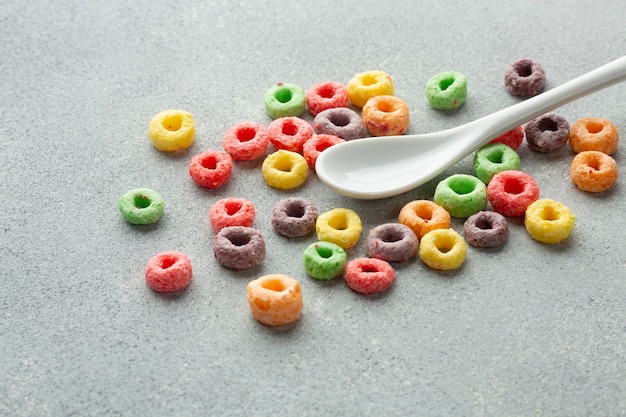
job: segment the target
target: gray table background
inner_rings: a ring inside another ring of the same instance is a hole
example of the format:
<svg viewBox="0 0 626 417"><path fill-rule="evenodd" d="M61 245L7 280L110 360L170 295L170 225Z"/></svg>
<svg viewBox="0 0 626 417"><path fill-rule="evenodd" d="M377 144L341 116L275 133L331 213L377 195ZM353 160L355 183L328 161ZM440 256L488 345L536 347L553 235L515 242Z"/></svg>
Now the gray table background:
<svg viewBox="0 0 626 417"><path fill-rule="evenodd" d="M188 159L205 149L219 149L225 129L245 119L270 124L262 103L263 92L278 80L308 87L327 79L347 83L356 72L380 68L393 76L397 94L411 107L411 133L434 131L464 123L520 101L506 92L501 81L507 64L526 56L542 62L551 88L624 54L626 43L626 3L611 0L583 1L384 2L160 1L3 1L0 5L0 136L1 198L0 235L0 416L284 415L347 416L622 416L626 415L625 192L623 177L611 191L597 195L581 192L569 181L570 147L545 156L521 147L522 169L537 178L543 196L564 202L577 216L576 230L564 244L549 246L532 241L519 219L511 219L509 243L496 251L470 248L465 266L454 272L432 271L417 259L398 266L395 286L380 296L362 296L350 290L341 278L325 284L305 276L300 260L302 251L316 236L293 240L280 237L271 228L270 211L275 202L290 195L310 198L322 212L339 206L358 212L366 230L383 222L396 221L401 206L414 199L430 198L439 179L456 172L472 173L470 157L418 190L381 201L360 201L337 195L323 186L312 172L304 187L285 193L267 187L260 172L261 161L236 163L230 183L217 191L199 189L187 174ZM220 267L213 258L208 209L217 199L236 196L250 199L257 207L256 227L264 234L269 252L262 266L238 273ZM298 324L273 330L254 321L247 308L246 282L266 273L287 273L302 282L305 306ZM178 107L195 115L197 138L190 150L174 155L158 152L147 140L147 125L154 113ZM149 257L167 249L187 253L195 269L192 284L179 295L161 295L149 290L142 277ZM620 84L557 110L571 122L586 116L606 117L626 134L626 84ZM139 228L125 223L117 210L117 200L126 190L140 186L156 189L166 200L166 212L157 225ZM422 92L429 77L451 68L467 75L469 99L457 112L431 110ZM348 256L364 256L364 237ZM623 142L614 156L624 172ZM452 224L460 232L462 220Z"/></svg>

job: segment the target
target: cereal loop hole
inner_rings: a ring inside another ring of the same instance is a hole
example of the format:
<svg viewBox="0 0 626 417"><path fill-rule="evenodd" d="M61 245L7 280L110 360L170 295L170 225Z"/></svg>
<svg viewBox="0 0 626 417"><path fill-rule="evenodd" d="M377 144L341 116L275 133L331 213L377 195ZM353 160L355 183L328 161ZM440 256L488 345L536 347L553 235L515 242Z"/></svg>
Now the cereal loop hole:
<svg viewBox="0 0 626 417"><path fill-rule="evenodd" d="M449 239L443 239L445 240L438 241L436 245L436 247L440 252L445 254L446 253L453 249L454 245L454 241L452 241Z"/></svg>
<svg viewBox="0 0 626 417"><path fill-rule="evenodd" d="M217 167L217 160L215 156L216 155L208 155L207 157L203 158L200 162L202 167L203 167L210 170L215 170Z"/></svg>
<svg viewBox="0 0 626 417"><path fill-rule="evenodd" d="M287 120L283 123L281 132L286 135L291 136L295 136L298 132L299 130L297 125L291 120Z"/></svg>
<svg viewBox="0 0 626 417"><path fill-rule="evenodd" d="M542 131L557 131L558 127L556 121L549 117L548 117L541 119L538 124L538 128Z"/></svg>
<svg viewBox="0 0 626 417"><path fill-rule="evenodd" d="M330 248L326 247L317 246L316 249L317 254L321 257L325 259L332 257L333 253L333 252Z"/></svg>
<svg viewBox="0 0 626 417"><path fill-rule="evenodd" d="M397 230L392 230L386 229L383 234L379 236L382 241L385 242L391 243L400 241L403 239L403 235Z"/></svg>
<svg viewBox="0 0 626 417"><path fill-rule="evenodd" d="M482 230L489 230L493 228L493 223L490 219L482 217L478 218L475 224L476 227Z"/></svg>
<svg viewBox="0 0 626 417"><path fill-rule="evenodd" d="M243 246L247 245L250 241L250 235L246 233L235 233L230 235L226 237L233 245L238 246Z"/></svg>
<svg viewBox="0 0 626 417"><path fill-rule="evenodd" d="M453 78L448 78L441 80L439 84L439 88L443 91L444 91L448 88L454 83L455 79Z"/></svg>
<svg viewBox="0 0 626 417"><path fill-rule="evenodd" d="M169 115L164 118L162 123L163 127L169 131L178 131L182 126L182 116L179 114L171 114L173 115Z"/></svg>
<svg viewBox="0 0 626 417"><path fill-rule="evenodd" d="M348 125L350 123L350 119L347 114L343 114L332 113L329 117L329 121L334 125L339 127L343 127Z"/></svg>
<svg viewBox="0 0 626 417"><path fill-rule="evenodd" d="M503 162L503 155L504 155L503 151L499 149L487 155L487 159L491 162L494 163L499 164Z"/></svg>
<svg viewBox="0 0 626 417"><path fill-rule="evenodd" d="M288 173L293 169L293 165L291 161L285 160L278 160L280 161L276 161L274 168L277 170Z"/></svg>
<svg viewBox="0 0 626 417"><path fill-rule="evenodd" d="M449 186L451 190L457 194L462 195L472 193L475 189L475 183L467 181L463 179L454 179L449 182Z"/></svg>
<svg viewBox="0 0 626 417"><path fill-rule="evenodd" d="M339 217L334 217L330 219L329 220L328 225L334 229L339 230L345 230L348 228L348 224L347 219L343 216L337 216Z"/></svg>
<svg viewBox="0 0 626 417"><path fill-rule="evenodd" d="M266 280L262 282L261 286L265 289L272 291L279 292L281 292L285 290L284 284L280 280L276 279L269 279L271 280Z"/></svg>
<svg viewBox="0 0 626 417"><path fill-rule="evenodd" d="M301 218L304 216L305 212L305 207L301 204L294 203L289 205L285 211L288 217L297 218Z"/></svg>
<svg viewBox="0 0 626 417"><path fill-rule="evenodd" d="M431 208L423 205L421 205L416 208L415 213L416 215L422 219L427 221L432 219L433 212Z"/></svg>
<svg viewBox="0 0 626 417"><path fill-rule="evenodd" d="M588 132L594 134L598 133L603 130L604 126L602 123L599 123L595 121L591 121L586 124L586 128Z"/></svg>
<svg viewBox="0 0 626 417"><path fill-rule="evenodd" d="M325 85L319 89L318 93L320 97L329 99L335 96L336 92L336 90L334 86L330 85Z"/></svg>
<svg viewBox="0 0 626 417"><path fill-rule="evenodd" d="M228 201L225 205L224 207L227 214L227 215L232 216L234 215L241 210L243 204L239 201Z"/></svg>
<svg viewBox="0 0 626 417"><path fill-rule="evenodd" d="M370 74L366 74L362 79L361 81L362 85L367 86L373 85L377 83L378 82L375 76L374 76Z"/></svg>
<svg viewBox="0 0 626 417"><path fill-rule="evenodd" d="M504 191L505 192L509 194L521 194L524 190L524 184L516 179L510 178L508 178L505 182L503 187Z"/></svg>
<svg viewBox="0 0 626 417"><path fill-rule="evenodd" d="M556 211L551 207L545 207L545 208L542 214L542 219L548 221L555 221L559 219L559 213Z"/></svg>
<svg viewBox="0 0 626 417"><path fill-rule="evenodd" d="M257 133L256 129L252 127L245 126L237 130L236 135L237 139L241 142L246 142L251 140L254 139Z"/></svg>
<svg viewBox="0 0 626 417"><path fill-rule="evenodd" d="M532 73L532 67L529 63L525 63L520 65L517 67L517 72L519 76L523 77L527 77L531 75Z"/></svg>
<svg viewBox="0 0 626 417"><path fill-rule="evenodd" d="M163 269L167 269L174 265L177 261L177 259L173 257L162 257L164 258L160 259L160 264L159 266Z"/></svg>
<svg viewBox="0 0 626 417"><path fill-rule="evenodd" d="M151 201L147 196L143 195L136 195L134 201L134 206L141 209L144 209L150 206L151 202Z"/></svg>
<svg viewBox="0 0 626 417"><path fill-rule="evenodd" d="M292 98L292 94L291 90L287 88L282 88L284 89L280 89L275 93L275 97L280 103L285 103L289 102Z"/></svg>

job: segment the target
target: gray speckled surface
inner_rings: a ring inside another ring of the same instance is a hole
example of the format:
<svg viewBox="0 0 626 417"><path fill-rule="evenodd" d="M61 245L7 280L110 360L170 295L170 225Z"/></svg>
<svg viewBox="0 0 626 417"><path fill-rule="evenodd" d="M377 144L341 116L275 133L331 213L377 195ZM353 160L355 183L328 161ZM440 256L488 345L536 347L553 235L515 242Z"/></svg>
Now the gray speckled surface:
<svg viewBox="0 0 626 417"><path fill-rule="evenodd" d="M311 199L321 212L337 207L350 207L360 215L365 230L395 219L402 205L414 199L431 198L437 179L416 190L382 201L359 201L333 194L312 173L304 186L290 193L268 188L260 173L260 161L236 164L231 182L215 192L197 188L186 173L188 160L203 149L218 148L226 128L244 119L270 123L261 103L264 91L277 81L292 82L307 88L326 79L346 83L357 72L378 68L393 75L397 93L411 108L411 133L433 131L467 122L519 101L503 90L502 79L506 65L523 56L542 62L551 88L624 54L626 47L626 2L483 1L479 3L410 1L393 2L151 1L4 1L0 5L0 38L4 47L0 64L0 202L0 259L0 416L268 415L575 416L626 416L625 188L622 178L611 191L596 196L578 191L567 178L573 153L567 148L545 156L521 147L522 168L535 177L544 196L564 202L577 216L576 230L564 244L549 246L533 242L519 220L511 219L509 243L497 250L470 249L463 268L442 274L416 260L397 266L397 280L386 294L365 297L352 292L341 279L320 283L304 275L300 255L315 238L285 239L272 231L269 215L275 201L293 194ZM228 196L246 197L257 205L256 227L264 234L269 252L261 267L236 273L219 267L213 258L208 210L213 201ZM288 274L300 280L306 302L300 322L288 328L272 329L258 324L249 313L244 290L248 280L273 271ZM197 122L197 140L190 150L171 156L155 150L146 138L147 123L154 114L169 107L187 109ZM182 250L194 265L194 281L184 293L167 296L152 293L142 278L147 259L164 250ZM557 110L571 122L583 116L606 117L626 133L626 84L620 84ZM116 201L128 189L141 186L158 190L166 201L166 213L157 225L136 228L122 221ZM468 101L456 112L431 110L422 92L431 75L451 69L464 73L469 81ZM470 157L445 173L471 173ZM614 157L624 172L623 142ZM348 256L364 255L363 238Z"/></svg>

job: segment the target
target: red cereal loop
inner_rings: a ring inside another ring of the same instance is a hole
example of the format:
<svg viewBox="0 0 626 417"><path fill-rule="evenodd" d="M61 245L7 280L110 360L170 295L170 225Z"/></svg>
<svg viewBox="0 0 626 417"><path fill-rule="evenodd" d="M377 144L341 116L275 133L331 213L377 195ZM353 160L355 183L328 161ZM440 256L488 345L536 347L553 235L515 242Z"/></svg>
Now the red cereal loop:
<svg viewBox="0 0 626 417"><path fill-rule="evenodd" d="M315 169L316 161L320 153L331 146L344 142L345 140L335 135L323 134L315 134L303 145L303 155L309 167Z"/></svg>
<svg viewBox="0 0 626 417"><path fill-rule="evenodd" d="M501 143L506 145L515 150L521 145L525 137L525 133L523 125L521 125L497 137L489 142L490 144Z"/></svg>
<svg viewBox="0 0 626 417"><path fill-rule="evenodd" d="M529 175L521 171L515 170L506 170L494 175L487 187L487 193L489 201L495 211L505 216L516 217L524 215L528 206L534 202L539 198L540 192L538 185L534 179Z"/></svg>
<svg viewBox="0 0 626 417"><path fill-rule="evenodd" d="M265 127L259 123L253 122L241 122L228 129L222 141L223 148L231 156L233 160L253 160L262 156L265 152L269 144L269 136Z"/></svg>
<svg viewBox="0 0 626 417"><path fill-rule="evenodd" d="M157 254L148 261L145 273L145 279L147 284L154 290L158 292L174 292L186 288L192 279L192 267L190 261L184 254L174 251L170 251Z"/></svg>
<svg viewBox="0 0 626 417"><path fill-rule="evenodd" d="M381 259L371 258L356 258L349 262L346 267L344 274L347 285L355 291L364 294L371 294L384 291L391 286L395 278L395 271L389 263Z"/></svg>
<svg viewBox="0 0 626 417"><path fill-rule="evenodd" d="M276 119L270 123L267 130L269 136L269 140L276 148L302 154L304 143L312 137L313 133L313 127L306 121L298 117L284 117Z"/></svg>
<svg viewBox="0 0 626 417"><path fill-rule="evenodd" d="M332 81L327 81L315 85L306 93L306 102L310 112L314 116L323 111L330 108L343 107L349 107L348 89L343 84Z"/></svg>
<svg viewBox="0 0 626 417"><path fill-rule="evenodd" d="M232 157L224 152L210 150L197 155L192 158L189 164L188 170L191 177L195 183L202 187L212 189L217 188L225 184L229 179L231 175L233 164Z"/></svg>
<svg viewBox="0 0 626 417"><path fill-rule="evenodd" d="M243 198L227 198L216 201L210 208L209 217L212 228L216 234L222 229L229 226L237 226L252 227L256 213L252 202Z"/></svg>

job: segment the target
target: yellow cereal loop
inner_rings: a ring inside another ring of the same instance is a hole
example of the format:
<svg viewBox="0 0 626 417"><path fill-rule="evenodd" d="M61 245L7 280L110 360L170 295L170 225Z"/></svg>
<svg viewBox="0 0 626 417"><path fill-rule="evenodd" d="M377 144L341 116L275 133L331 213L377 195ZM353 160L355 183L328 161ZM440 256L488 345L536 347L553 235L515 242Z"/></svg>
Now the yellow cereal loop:
<svg viewBox="0 0 626 417"><path fill-rule="evenodd" d="M536 240L543 243L552 244L560 243L569 236L574 227L575 217L571 211L563 204L554 200L548 199L540 199L529 205L525 213L525 226L530 235Z"/></svg>
<svg viewBox="0 0 626 417"><path fill-rule="evenodd" d="M195 134L195 123L191 114L182 110L166 110L159 113L152 118L148 127L148 135L153 145L159 150L169 152L179 151L188 147L194 142Z"/></svg>
<svg viewBox="0 0 626 417"><path fill-rule="evenodd" d="M384 72L375 70L358 73L350 80L347 87L349 100L354 105L358 107L363 107L368 100L374 96L385 95L393 96L395 91L393 82L391 76Z"/></svg>
<svg viewBox="0 0 626 417"><path fill-rule="evenodd" d="M352 247L356 244L362 231L362 222L356 212L346 208L335 208L320 215L316 222L316 232L319 240L333 243L345 249Z"/></svg>
<svg viewBox="0 0 626 417"><path fill-rule="evenodd" d="M301 155L295 152L283 150L280 150L267 156L262 165L262 172L268 185L275 188L282 189L290 189L295 188L301 185L306 181L308 174L308 165L305 158Z"/></svg>
<svg viewBox="0 0 626 417"><path fill-rule="evenodd" d="M423 262L433 269L444 270L451 270L459 268L464 262L466 258L467 248L466 242L457 232L452 229L435 229L425 234L420 241L419 254Z"/></svg>

